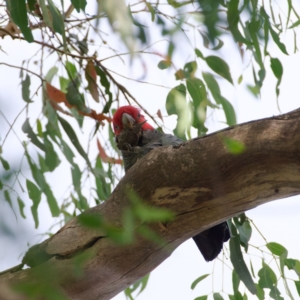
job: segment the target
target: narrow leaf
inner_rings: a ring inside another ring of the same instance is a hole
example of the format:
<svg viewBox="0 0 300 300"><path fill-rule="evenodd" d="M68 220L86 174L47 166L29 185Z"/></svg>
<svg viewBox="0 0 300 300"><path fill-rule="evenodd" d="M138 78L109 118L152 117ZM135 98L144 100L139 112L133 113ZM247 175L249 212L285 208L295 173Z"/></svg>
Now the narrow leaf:
<svg viewBox="0 0 300 300"><path fill-rule="evenodd" d="M209 56L205 58L205 59L209 67L215 72L227 80L232 84L233 84L232 78L230 72L229 67L225 61L219 57L215 56Z"/></svg>
<svg viewBox="0 0 300 300"><path fill-rule="evenodd" d="M167 60L161 60L158 64L158 68L162 70L169 68L171 64L171 62Z"/></svg>
<svg viewBox="0 0 300 300"><path fill-rule="evenodd" d="M34 41L33 36L31 30L28 26L28 21L26 4L25 0L6 0L8 10L9 10L11 18L13 19L14 23L18 25L20 28L23 34L25 39L29 42L33 42Z"/></svg>
<svg viewBox="0 0 300 300"><path fill-rule="evenodd" d="M96 82L97 78L97 74L92 60L89 60L86 66L85 71L85 75L86 79L88 82L88 89L90 92L94 100L98 103L99 103L99 96L98 87Z"/></svg>
<svg viewBox="0 0 300 300"><path fill-rule="evenodd" d="M204 275L203 275L199 277L195 280L193 282L191 285L191 289L193 290L197 285L199 283L211 274L206 274Z"/></svg>
<svg viewBox="0 0 300 300"><path fill-rule="evenodd" d="M4 158L0 156L0 159L4 169L7 171L10 169L10 165L9 164Z"/></svg>
<svg viewBox="0 0 300 300"><path fill-rule="evenodd" d="M28 103L32 102L30 98L30 89L29 89L31 81L30 83L30 77L27 73L25 79L21 82L22 88L22 97L24 101Z"/></svg>
<svg viewBox="0 0 300 300"><path fill-rule="evenodd" d="M22 131L27 134L29 139L30 139L32 143L43 151L45 151L45 146L41 143L37 137L37 136L33 131L30 125L29 120L28 118L27 118L22 126Z"/></svg>
<svg viewBox="0 0 300 300"><path fill-rule="evenodd" d="M281 245L277 243L273 242L269 242L271 243L266 244L267 247L271 252L272 253L277 256L281 256L282 254L287 253L287 249Z"/></svg>
<svg viewBox="0 0 300 300"><path fill-rule="evenodd" d="M52 0L48 0L49 8L52 17L53 23L53 27L54 31L59 33L62 35L64 35L65 34L64 29L64 22L62 16L60 12L53 2Z"/></svg>
<svg viewBox="0 0 300 300"><path fill-rule="evenodd" d="M256 288L252 278L248 269L244 261L244 259L241 251L239 237L235 236L230 239L229 245L230 247L230 258L233 265L234 269L243 283L244 283L247 288L252 294L256 294Z"/></svg>
<svg viewBox="0 0 300 300"><path fill-rule="evenodd" d="M76 10L78 11L76 12L80 12L80 10L81 8L84 12L85 10L85 8L87 4L87 1L85 0L71 0L71 2Z"/></svg>
<svg viewBox="0 0 300 300"><path fill-rule="evenodd" d="M26 217L24 213L24 209L25 205L23 201L18 196L17 199L18 203L20 214L25 220Z"/></svg>

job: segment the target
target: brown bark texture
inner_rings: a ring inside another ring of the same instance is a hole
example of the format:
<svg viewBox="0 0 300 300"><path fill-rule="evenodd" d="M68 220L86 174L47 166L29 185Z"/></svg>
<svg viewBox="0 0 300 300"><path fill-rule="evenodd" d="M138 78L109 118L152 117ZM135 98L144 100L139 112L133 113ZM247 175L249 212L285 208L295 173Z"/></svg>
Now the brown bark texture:
<svg viewBox="0 0 300 300"><path fill-rule="evenodd" d="M37 279L46 273L52 281L51 273L59 274L56 285L71 299L110 299L131 284L150 272L168 257L176 247L192 236L233 216L267 202L299 194L300 188L300 109L283 115L242 124L199 138L194 139L176 147L169 146L155 149L137 162L123 178L105 203L90 209L88 213L101 214L105 220L122 227L122 214L129 204L128 187L132 188L144 202L152 206L168 208L176 214L175 220L163 225L155 223L152 227L167 243L163 246L138 236L133 244L121 247L116 245L99 230L91 230L81 226L76 217L38 247L52 258L35 267L0 276L0 284L11 285ZM245 150L242 154L236 155L230 154L224 144L224 138L236 139L245 145ZM84 257L79 275L75 267L80 257Z"/></svg>

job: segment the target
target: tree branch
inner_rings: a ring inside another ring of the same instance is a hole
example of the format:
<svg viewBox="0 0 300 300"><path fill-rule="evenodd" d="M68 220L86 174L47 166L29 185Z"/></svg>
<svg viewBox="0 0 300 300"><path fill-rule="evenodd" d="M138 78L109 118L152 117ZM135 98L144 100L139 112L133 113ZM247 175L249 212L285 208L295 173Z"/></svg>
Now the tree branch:
<svg viewBox="0 0 300 300"><path fill-rule="evenodd" d="M158 148L152 151L134 165L123 178L105 203L90 209L88 213L100 214L108 222L121 227L122 213L129 204L126 188L130 187L147 203L154 206L168 208L177 214L175 220L162 227L157 224L152 227L166 242L165 247L137 236L134 243L128 246L118 247L101 232L84 228L79 225L77 218L73 219L54 235L39 246L51 259L35 267L0 276L0 283L13 284L24 282L30 278L37 280L37 276L47 273L54 269L60 275L56 283L70 299L109 299L152 270L168 257L177 246L192 236L233 216L267 202L295 195L300 193L300 109L283 115L238 125L201 138L194 139L175 148L171 146ZM246 151L239 155L233 155L228 152L223 142L224 136L244 143ZM85 254L84 272L83 276L75 276L74 267L78 259L78 253Z"/></svg>

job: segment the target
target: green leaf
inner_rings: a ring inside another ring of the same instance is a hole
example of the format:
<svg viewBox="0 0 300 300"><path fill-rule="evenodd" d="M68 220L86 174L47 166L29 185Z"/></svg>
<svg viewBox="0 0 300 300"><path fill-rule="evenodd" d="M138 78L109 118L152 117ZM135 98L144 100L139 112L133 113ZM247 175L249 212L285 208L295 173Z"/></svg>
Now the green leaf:
<svg viewBox="0 0 300 300"><path fill-rule="evenodd" d="M252 229L249 220L245 219L245 215L243 213L243 217L241 221L242 222L239 222L237 217L234 217L233 219L236 226L239 232L239 236L240 238L241 244L245 249L246 253L248 250L248 243L251 237L252 231Z"/></svg>
<svg viewBox="0 0 300 300"><path fill-rule="evenodd" d="M288 252L286 248L279 244L274 242L269 242L271 243L266 244L267 248L271 251L271 253L277 256L281 256L283 254Z"/></svg>
<svg viewBox="0 0 300 300"><path fill-rule="evenodd" d="M224 300L224 299L221 295L220 293L214 293L213 295L213 299L216 300Z"/></svg>
<svg viewBox="0 0 300 300"><path fill-rule="evenodd" d="M294 281L299 297L300 295L300 281Z"/></svg>
<svg viewBox="0 0 300 300"><path fill-rule="evenodd" d="M63 153L71 165L75 164L74 163L73 158L74 158L74 154L70 147L69 147L67 143L62 140L61 141L61 149Z"/></svg>
<svg viewBox="0 0 300 300"><path fill-rule="evenodd" d="M25 0L6 0L7 7L10 13L10 15L14 22L15 23L19 26L23 34L25 39L29 42L33 42L34 41L33 36L31 30L28 26L27 9Z"/></svg>
<svg viewBox="0 0 300 300"><path fill-rule="evenodd" d="M239 1L240 0L230 0L227 4L227 17L228 27L234 38L237 42L241 42L250 45L251 41L249 41L243 37L239 30L239 26L238 25L240 20Z"/></svg>
<svg viewBox="0 0 300 300"><path fill-rule="evenodd" d="M63 18L60 12L53 2L52 0L48 0L49 8L52 18L53 23L53 27L54 31L62 35L65 35L64 23Z"/></svg>
<svg viewBox="0 0 300 300"><path fill-rule="evenodd" d="M37 122L36 126L37 124L37 129L38 135L39 137L43 137L43 133L41 121L38 119L37 118Z"/></svg>
<svg viewBox="0 0 300 300"><path fill-rule="evenodd" d="M207 300L207 297L209 296L205 295L204 296L200 296L195 298L194 300Z"/></svg>
<svg viewBox="0 0 300 300"><path fill-rule="evenodd" d="M271 68L273 72L273 73L278 80L276 86L276 92L277 98L279 95L279 85L280 85L283 73L283 67L279 59L275 58L271 58Z"/></svg>
<svg viewBox="0 0 300 300"><path fill-rule="evenodd" d="M12 209L13 208L12 203L9 192L7 191L9 190L4 190L4 197L6 201L9 205Z"/></svg>
<svg viewBox="0 0 300 300"><path fill-rule="evenodd" d="M145 1L145 3L151 15L151 21L154 22L155 18L155 11L151 4L149 2Z"/></svg>
<svg viewBox="0 0 300 300"><path fill-rule="evenodd" d="M233 235L231 238L229 242L230 252L230 258L234 268L240 279L245 285L249 291L253 294L256 294L256 288L250 273L244 261L243 255L241 251L240 245L240 241L236 231L236 229L230 219L228 222L230 228Z"/></svg>
<svg viewBox="0 0 300 300"><path fill-rule="evenodd" d="M23 201L18 197L17 198L18 203L20 214L25 220L26 217L24 213L24 209L25 205Z"/></svg>
<svg viewBox="0 0 300 300"><path fill-rule="evenodd" d="M190 78L193 77L198 68L197 63L196 61L192 61L187 63L184 65L184 71L186 75L186 78Z"/></svg>
<svg viewBox="0 0 300 300"><path fill-rule="evenodd" d="M33 206L32 204L31 210L35 223L35 228L37 228L39 224L38 217L37 209L41 199L41 192L39 188L31 181L27 179L26 182L29 198L33 201Z"/></svg>
<svg viewBox="0 0 300 300"><path fill-rule="evenodd" d="M7 171L10 169L10 165L9 164L4 158L0 156L0 159L4 169Z"/></svg>
<svg viewBox="0 0 300 300"><path fill-rule="evenodd" d="M198 57L204 60L205 60L205 58L202 53L199 49L195 48L195 53L197 56Z"/></svg>
<svg viewBox="0 0 300 300"><path fill-rule="evenodd" d="M197 285L199 283L211 274L206 274L204 275L203 275L199 277L195 280L193 282L191 285L191 289L193 290Z"/></svg>
<svg viewBox="0 0 300 300"><path fill-rule="evenodd" d="M50 209L52 216L55 217L59 215L60 214L60 210L58 206L57 202L48 184L46 184L46 186L44 190L43 191L46 196L48 205Z"/></svg>
<svg viewBox="0 0 300 300"><path fill-rule="evenodd" d="M91 165L88 157L81 145L79 141L75 132L68 122L64 119L62 117L58 116L58 118L64 130L75 147L80 155L85 159L89 167L91 168Z"/></svg>
<svg viewBox="0 0 300 300"><path fill-rule="evenodd" d="M209 67L215 72L227 80L232 84L233 84L229 68L226 62L219 57L215 56L209 56L205 58L205 59Z"/></svg>
<svg viewBox="0 0 300 300"><path fill-rule="evenodd" d="M290 29L291 29L300 25L300 19L294 23L289 27L287 28Z"/></svg>
<svg viewBox="0 0 300 300"><path fill-rule="evenodd" d="M183 84L179 84L181 85L177 86L170 91L167 96L166 103L166 108L168 115L172 115L174 114L178 116L176 128L174 130L174 134L178 137L184 140L186 139L185 134L186 129L190 126L189 108L186 102L186 88Z"/></svg>
<svg viewBox="0 0 300 300"><path fill-rule="evenodd" d="M235 125L237 123L236 118L235 110L234 109L232 105L227 99L222 96L219 99L224 111L226 119L228 125L231 126Z"/></svg>
<svg viewBox="0 0 300 300"><path fill-rule="evenodd" d="M285 45L281 42L279 38L279 34L278 34L274 31L272 27L270 27L270 32L272 37L274 41L277 45L280 50L285 54L288 55Z"/></svg>
<svg viewBox="0 0 300 300"><path fill-rule="evenodd" d="M277 283L277 279L275 274L273 270L267 265L263 262L263 267L259 270L258 275L260 279L259 280L259 286L262 288L267 288L272 289L274 285L275 284Z"/></svg>
<svg viewBox="0 0 300 300"><path fill-rule="evenodd" d="M78 73L75 65L72 63L68 61L67 61L65 65L65 68L67 72L70 79L70 80L74 80L78 77Z"/></svg>
<svg viewBox="0 0 300 300"><path fill-rule="evenodd" d="M58 68L55 66L51 68L50 68L45 77L45 81L47 81L48 83L52 83L51 82L53 78L56 74L58 72Z"/></svg>
<svg viewBox="0 0 300 300"><path fill-rule="evenodd" d="M111 106L113 100L113 96L110 90L110 83L105 72L100 68L97 66L95 66L96 72L99 76L100 77L100 81L101 85L105 88L105 94L108 95L108 100L106 103L106 104L103 109L102 113L108 113Z"/></svg>
<svg viewBox="0 0 300 300"><path fill-rule="evenodd" d="M50 172L51 172L60 164L60 160L52 144L48 139L46 135L44 137L44 145L46 150L45 153L45 162Z"/></svg>
<svg viewBox="0 0 300 300"><path fill-rule="evenodd" d="M33 131L30 125L29 120L28 118L27 118L22 126L22 131L27 134L29 139L30 139L32 143L43 151L45 151L45 146L41 143L37 137L37 136Z"/></svg>
<svg viewBox="0 0 300 300"><path fill-rule="evenodd" d="M283 74L283 68L281 63L279 59L275 58L271 58L271 68L276 78L281 80L281 78Z"/></svg>
<svg viewBox="0 0 300 300"><path fill-rule="evenodd" d="M226 147L229 153L236 155L238 155L242 153L246 150L245 145L241 142L237 140L225 137L223 139L224 144Z"/></svg>
<svg viewBox="0 0 300 300"><path fill-rule="evenodd" d="M29 11L34 11L35 7L36 0L27 0L29 9L31 10Z"/></svg>
<svg viewBox="0 0 300 300"><path fill-rule="evenodd" d="M233 268L232 275L232 283L234 294L237 294L238 292L239 285L240 283L240 279L235 270Z"/></svg>
<svg viewBox="0 0 300 300"><path fill-rule="evenodd" d="M257 284L255 284L257 290L257 294L256 295L259 300L265 300L265 294L263 289Z"/></svg>
<svg viewBox="0 0 300 300"><path fill-rule="evenodd" d="M3 188L3 184L1 180L0 181L0 190L4 189Z"/></svg>
<svg viewBox="0 0 300 300"><path fill-rule="evenodd" d="M127 194L132 204L132 208L131 206L132 211L137 218L143 222L147 222L170 221L174 218L174 213L171 211L167 209L163 208L159 208L148 205L142 202L138 195L132 190L128 190Z"/></svg>
<svg viewBox="0 0 300 300"><path fill-rule="evenodd" d="M79 13L81 8L84 12L85 10L85 8L87 4L86 0L71 0L71 2L76 10L77 10L77 13L78 11Z"/></svg>
<svg viewBox="0 0 300 300"><path fill-rule="evenodd" d="M30 103L32 102L30 98L30 91L29 86L30 88L30 78L28 74L26 74L25 81L24 79L21 83L22 87L22 97L25 102Z"/></svg>
<svg viewBox="0 0 300 300"><path fill-rule="evenodd" d="M211 73L202 72L202 75L205 82L212 95L215 100L217 104L221 104L221 98L220 100L221 94L220 88L218 83L214 77Z"/></svg>
<svg viewBox="0 0 300 300"><path fill-rule="evenodd" d="M169 68L171 64L171 62L166 60L161 60L158 64L158 68L162 70Z"/></svg>
<svg viewBox="0 0 300 300"><path fill-rule="evenodd" d="M200 136L205 135L208 130L205 126L204 124L206 120L206 112L208 103L207 96L206 88L203 82L203 81L198 78L190 78L186 80L186 82L187 88L189 93L192 98L193 121L192 125L193 127L198 129L198 136Z"/></svg>
<svg viewBox="0 0 300 300"><path fill-rule="evenodd" d="M48 7L45 2L45 0L40 0L39 2L41 10L42 10L43 20L49 28L53 30L53 26L52 17L49 16L51 16L50 11ZM46 78L45 77L46 81L47 81L50 83L52 81L48 81ZM52 67L55 68L57 67Z"/></svg>

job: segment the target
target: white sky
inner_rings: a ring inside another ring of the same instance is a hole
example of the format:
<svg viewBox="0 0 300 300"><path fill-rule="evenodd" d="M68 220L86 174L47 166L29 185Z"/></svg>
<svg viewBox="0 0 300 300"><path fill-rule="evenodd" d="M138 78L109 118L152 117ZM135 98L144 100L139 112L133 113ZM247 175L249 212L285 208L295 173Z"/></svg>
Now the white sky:
<svg viewBox="0 0 300 300"><path fill-rule="evenodd" d="M218 261L206 264L191 239L175 250L171 256L152 272L147 289L137 298L141 300L160 299L170 299L174 300L191 299L211 292L213 281L215 293L222 289L222 279L225 292L231 292L231 272L222 277L222 263ZM222 92L232 103L236 110L239 123L279 114L277 107L275 93L275 79L269 69L260 100L253 98L251 94L245 90L245 85L251 82L249 70L244 71L244 80L240 86L236 82L244 67L238 54L229 38L222 51L225 58L231 61L230 66L235 83L234 87L224 81L221 86ZM300 205L299 196L269 203L252 210L246 213L256 224L269 242L273 241L284 245L289 251L289 257L300 259L300 238L298 233ZM39 207L40 223L39 229L35 230L30 211L31 201L25 198L25 192L21 198L26 201L27 206L25 212L28 218L24 220L18 216L17 220L6 203L0 198L0 213L1 219L10 223L14 236L5 234L0 222L0 271L20 262L20 258L27 248L27 243L33 244L41 240L40 234L47 232L53 223L45 199ZM284 75L280 90L279 104L283 113L299 107L300 86L299 82L300 54L292 54L290 36L286 36L286 43L290 56L285 56L271 46L269 50L280 59L284 67ZM18 78L19 70L0 65L0 111L4 112L7 118L11 123L25 105L21 97L21 87ZM158 109L162 110L164 116L166 115L164 107L166 96L169 90L148 84L140 84L120 78L120 80L151 114L155 115ZM38 48L34 45L30 45L7 37L0 41L2 47L7 53L0 52L0 62L16 65L21 65L22 60L31 56ZM161 58L149 55L144 57L148 65L145 81L173 88L177 83L173 77L174 69L161 71L156 66ZM20 165L20 156L23 150L18 140L12 132L8 138L3 150L3 157L16 166ZM128 64L122 64L118 58L107 62L106 66L127 76L139 78L143 71L137 62L132 68ZM66 194L65 174L58 180L56 172L47 177L56 194L63 198ZM214 280L209 276L193 292L190 288L191 283L199 276L210 272L214 270ZM184 62L192 61L195 57L185 56L183 49L175 59L177 68L183 67ZM211 131L225 127L220 121L225 121L222 113L214 116L212 121L218 121L213 124L209 122ZM22 141L26 138L19 128L25 120L24 113L13 127ZM1 144L8 128L1 114L0 117L0 142ZM40 98L35 98L36 103L30 111L28 115L37 115L41 109ZM167 128L174 128L175 116L164 119ZM255 233L250 244L259 245L265 244ZM97 155L97 151L94 147L90 152L91 160ZM113 299L122 300L126 297L121 293ZM105 57L105 51L99 51L99 57ZM260 262L257 258L256 265L258 270ZM292 282L290 290L295 291ZM249 295L249 300L257 298ZM32 76L33 84L37 84ZM91 127L84 132L89 133ZM225 255L228 261L228 251ZM49 68L53 66L50 61ZM154 49L159 49L159 45ZM28 173L24 172L27 177Z"/></svg>

